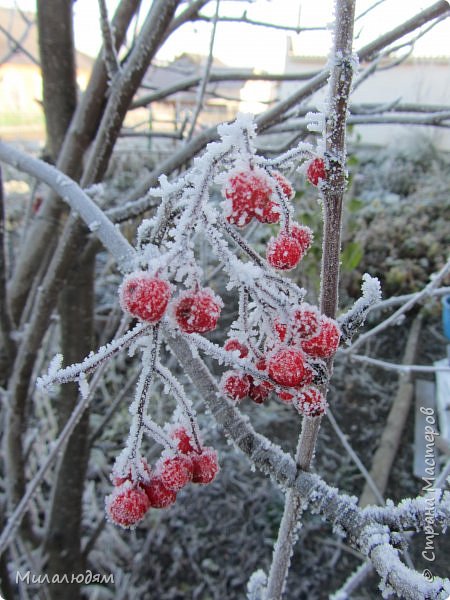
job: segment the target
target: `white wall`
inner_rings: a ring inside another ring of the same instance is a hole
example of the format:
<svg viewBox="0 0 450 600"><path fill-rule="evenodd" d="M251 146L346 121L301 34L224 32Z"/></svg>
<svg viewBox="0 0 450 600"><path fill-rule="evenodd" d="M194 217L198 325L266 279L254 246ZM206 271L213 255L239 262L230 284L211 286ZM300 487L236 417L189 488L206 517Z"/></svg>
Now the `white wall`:
<svg viewBox="0 0 450 600"><path fill-rule="evenodd" d="M450 106L450 61L436 60L414 59L391 69L378 71L364 82L354 91L351 102L356 103L388 103L398 99L402 102L421 103ZM355 126L355 133L359 134L363 143L384 145L393 139L414 129L431 136L438 147L450 151L450 130L436 127L421 127L410 125L367 125L365 126ZM286 72L307 72L323 68L324 59L311 60L293 56L288 56L286 62ZM281 97L285 97L296 88L296 84L284 83L280 91ZM314 98L324 98L323 91Z"/></svg>

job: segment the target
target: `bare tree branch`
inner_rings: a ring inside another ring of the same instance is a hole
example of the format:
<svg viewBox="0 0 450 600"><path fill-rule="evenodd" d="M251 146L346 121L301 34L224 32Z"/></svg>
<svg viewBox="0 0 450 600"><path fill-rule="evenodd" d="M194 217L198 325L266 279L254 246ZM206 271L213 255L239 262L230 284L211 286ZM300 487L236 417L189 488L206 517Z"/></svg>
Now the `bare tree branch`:
<svg viewBox="0 0 450 600"><path fill-rule="evenodd" d="M110 80L112 80L116 73L119 71L120 67L117 55L115 48L113 31L109 22L107 8L105 0L98 0L100 14L102 38L103 38L103 51L106 68Z"/></svg>
<svg viewBox="0 0 450 600"><path fill-rule="evenodd" d="M271 29L294 32L298 34L305 31L323 31L327 28L323 26L314 26L306 27L283 25L276 24L271 22L254 20L247 17L247 13L245 11L240 17L222 16L219 17L219 22L230 23L235 22ZM214 19L206 15L199 14L196 19L210 22Z"/></svg>
<svg viewBox="0 0 450 600"><path fill-rule="evenodd" d="M218 18L219 14L220 0L216 0L216 7L210 39L209 51L202 78L200 87L197 96L197 104L192 117L189 130L186 139L188 141L192 138L199 115L203 107L204 99L207 85L208 85L211 68L213 60L214 43Z"/></svg>

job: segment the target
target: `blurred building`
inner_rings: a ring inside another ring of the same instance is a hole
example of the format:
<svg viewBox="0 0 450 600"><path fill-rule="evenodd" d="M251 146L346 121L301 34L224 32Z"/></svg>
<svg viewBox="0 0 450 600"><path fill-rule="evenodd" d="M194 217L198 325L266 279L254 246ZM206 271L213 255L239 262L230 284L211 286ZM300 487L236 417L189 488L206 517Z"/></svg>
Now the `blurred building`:
<svg viewBox="0 0 450 600"><path fill-rule="evenodd" d="M392 106L396 103L420 105L432 105L441 110L450 107L450 57L410 57L396 65L396 56L384 59L376 72L362 82L353 92L351 102L356 105L360 104L388 106ZM436 146L450 151L450 132L448 128L427 126L382 124L358 125L353 126L352 137L366 144L384 145L408 132L415 131L424 133L432 138ZM296 44L292 43L288 45L285 73L304 72L314 73L326 67L327 58L308 56L301 46L301 38ZM279 87L280 98L286 98L302 83L284 82ZM322 89L308 102L308 106L320 106L325 97L326 90ZM404 111L403 115L418 113ZM361 65L362 69L368 65Z"/></svg>
<svg viewBox="0 0 450 600"><path fill-rule="evenodd" d="M21 137L44 137L42 102L42 83L39 62L38 34L34 14L12 9L0 8L0 136L4 138ZM85 89L93 63L93 59L82 53L76 51L77 77L77 82L80 90Z"/></svg>

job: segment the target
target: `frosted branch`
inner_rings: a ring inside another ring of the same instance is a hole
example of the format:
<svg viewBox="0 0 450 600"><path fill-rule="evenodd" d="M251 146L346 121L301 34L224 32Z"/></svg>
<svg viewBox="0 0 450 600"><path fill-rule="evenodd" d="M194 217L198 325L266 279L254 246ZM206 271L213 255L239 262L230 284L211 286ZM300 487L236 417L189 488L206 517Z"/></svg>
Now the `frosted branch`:
<svg viewBox="0 0 450 600"><path fill-rule="evenodd" d="M216 0L216 6L215 13L212 20L212 28L210 40L208 56L206 62L203 75L197 96L197 101L187 137L187 142L191 139L195 129L198 118L203 107L204 99L210 75L211 68L213 60L214 41L215 41L216 30L219 14L220 0Z"/></svg>
<svg viewBox="0 0 450 600"><path fill-rule="evenodd" d="M139 323L131 330L121 337L112 341L99 349L97 352L91 354L80 363L76 363L64 368L55 367L53 360L46 375L38 378L37 384L41 389L48 388L55 384L63 384L72 381L78 380L81 374L89 374L95 371L102 364L109 360L122 350L128 347L141 336L149 332L151 326L144 323Z"/></svg>
<svg viewBox="0 0 450 600"><path fill-rule="evenodd" d="M116 227L73 180L51 165L40 160L27 155L6 143L0 141L0 160L1 160L22 172L28 173L53 189L63 201L67 203L74 212L80 216L87 226L113 255L119 267L123 271L131 270L135 253L132 247Z"/></svg>
<svg viewBox="0 0 450 600"><path fill-rule="evenodd" d="M107 8L105 0L98 0L100 14L101 30L103 41L103 53L107 72L111 81L120 68L119 62L115 48L114 37L112 29L109 21Z"/></svg>
<svg viewBox="0 0 450 600"><path fill-rule="evenodd" d="M450 271L450 262L449 260L439 272L431 276L430 281L423 289L408 300L388 318L386 319L366 333L359 336L346 350L342 350L342 352L348 353L352 352L363 343L375 335L389 327L398 323L400 317L410 310L414 306L420 302L424 298L432 294L434 290L438 287L442 280Z"/></svg>
<svg viewBox="0 0 450 600"><path fill-rule="evenodd" d="M390 370L405 374L414 373L435 373L439 371L450 372L450 367L442 365L433 366L421 365L416 365L412 364L408 365L393 363L379 359L377 359L363 355L355 355L351 354L351 360L354 361L379 367L386 370Z"/></svg>
<svg viewBox="0 0 450 600"><path fill-rule="evenodd" d="M351 309L339 317L338 321L341 331L341 342L350 342L355 333L364 323L369 309L378 303L381 299L381 291L379 279L369 276L366 272L363 276L362 295L355 303Z"/></svg>

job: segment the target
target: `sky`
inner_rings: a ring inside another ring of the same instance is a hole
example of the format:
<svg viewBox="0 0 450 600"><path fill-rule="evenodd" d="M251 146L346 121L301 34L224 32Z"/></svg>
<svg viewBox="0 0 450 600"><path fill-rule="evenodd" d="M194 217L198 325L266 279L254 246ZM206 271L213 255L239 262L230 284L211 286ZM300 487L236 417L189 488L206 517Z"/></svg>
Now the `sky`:
<svg viewBox="0 0 450 600"><path fill-rule="evenodd" d="M269 72L282 72L286 53L286 34L278 30L235 23L220 23L217 28L214 44L214 56L229 66L254 69ZM256 0L252 2L221 0L221 14L240 16L246 11L248 18L282 25L312 27L321 26L326 28L333 20L333 0ZM379 35L401 23L433 3L433 0L426 2L419 0L385 0L364 17L356 21L355 30L357 37L354 48L359 48ZM186 51L202 54L208 54L212 27L210 23L198 22L183 27L167 42L158 54L159 59L167 61ZM81 51L95 57L101 43L98 24L97 0L76 0L74 5L76 46ZM417 42L415 54L421 56L450 56L450 17ZM329 30L293 34L294 49L303 55L327 56L331 42L331 34ZM0 6L18 6L24 10L35 10L35 0L0 0ZM371 6L379 3L375 0L357 0L355 13L359 15ZM113 14L119 0L107 0L109 15ZM204 11L213 14L216 2L211 2L210 8ZM144 10L150 4L150 0L143 0Z"/></svg>

